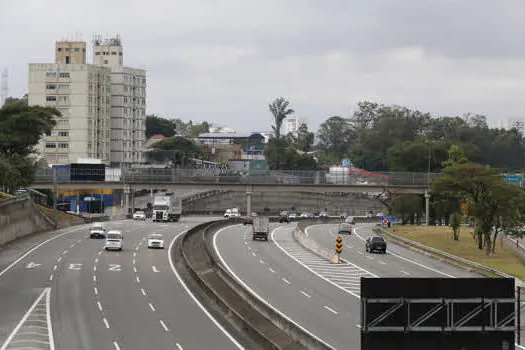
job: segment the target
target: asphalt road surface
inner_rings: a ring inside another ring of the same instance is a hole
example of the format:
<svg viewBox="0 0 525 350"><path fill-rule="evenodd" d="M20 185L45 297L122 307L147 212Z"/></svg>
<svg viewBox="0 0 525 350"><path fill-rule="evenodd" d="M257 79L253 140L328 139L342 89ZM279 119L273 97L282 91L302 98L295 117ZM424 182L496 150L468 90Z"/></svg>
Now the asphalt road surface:
<svg viewBox="0 0 525 350"><path fill-rule="evenodd" d="M138 349L237 349L236 345L195 303L179 281L171 266L168 253L170 242L180 233L210 218L183 218L179 223L161 223L124 221L108 222L108 228L122 230L124 235L124 248L122 252L108 251L103 250L104 241L88 238L88 225L57 231L19 241L0 251L0 349L30 348L35 349ZM151 250L147 248L147 235L154 232L164 234L165 250Z"/></svg>
<svg viewBox="0 0 525 350"><path fill-rule="evenodd" d="M403 248L389 242L387 254L366 253L363 239L372 233L372 226L359 226L355 235L343 236L344 242L343 258L347 260L347 264L333 265L304 249L296 243L292 235L294 225L274 226L269 242L251 240L251 226L236 225L222 229L215 236L215 246L224 263L237 278L261 298L297 324L335 349L360 349L360 322L359 281L361 277L479 277L479 276ZM329 248L334 249L337 225L320 225L310 227L306 232L314 239Z"/></svg>

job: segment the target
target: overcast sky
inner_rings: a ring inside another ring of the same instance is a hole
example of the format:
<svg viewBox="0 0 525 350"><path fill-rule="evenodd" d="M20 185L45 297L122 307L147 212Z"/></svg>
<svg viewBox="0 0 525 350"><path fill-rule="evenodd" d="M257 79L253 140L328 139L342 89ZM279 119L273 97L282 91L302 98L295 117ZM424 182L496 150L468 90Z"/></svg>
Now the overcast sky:
<svg viewBox="0 0 525 350"><path fill-rule="evenodd" d="M330 115L350 116L359 100L372 100L387 104L399 104L435 114L457 115L468 112L486 114L491 124L498 126L509 118L525 117L525 0L490 1L480 0L324 0L93 0L89 1L65 0L0 0L0 69L9 69L9 95L20 96L27 91L28 63L53 62L54 42L64 38L77 39L77 34L91 46L92 34L120 34L123 40L125 65L148 69L148 113L197 121L205 120L234 128L238 131L268 130L272 120L267 104L275 97L282 96L289 99L298 116L307 118L313 130Z"/></svg>

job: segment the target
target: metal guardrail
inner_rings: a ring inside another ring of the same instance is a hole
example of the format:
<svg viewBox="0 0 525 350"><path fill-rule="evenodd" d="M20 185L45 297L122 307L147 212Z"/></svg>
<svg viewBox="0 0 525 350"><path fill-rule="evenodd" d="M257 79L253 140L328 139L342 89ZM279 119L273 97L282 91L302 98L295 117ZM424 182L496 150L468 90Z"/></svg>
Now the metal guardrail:
<svg viewBox="0 0 525 350"><path fill-rule="evenodd" d="M503 277L510 278L514 278L513 276L509 275L497 270L481 264L476 263L472 261L445 252L422 244L392 233L388 231L381 227L375 227L374 231L384 234L391 238L402 242L409 245L430 253L441 256L454 261L459 262L464 265L480 270L491 273L498 276Z"/></svg>
<svg viewBox="0 0 525 350"><path fill-rule="evenodd" d="M110 168L104 169L89 169L48 168L36 170L35 183L52 183L55 176L58 183L93 182L106 182L132 184L164 184L213 183L222 184L226 183L235 184L276 184L299 185L309 184L316 185L360 185L364 187L369 186L428 186L431 181L440 175L436 173L390 172L371 173L366 175L342 173L333 174L326 171L307 171L285 170L254 171L248 174L236 173L222 169L159 169L155 168L125 169Z"/></svg>

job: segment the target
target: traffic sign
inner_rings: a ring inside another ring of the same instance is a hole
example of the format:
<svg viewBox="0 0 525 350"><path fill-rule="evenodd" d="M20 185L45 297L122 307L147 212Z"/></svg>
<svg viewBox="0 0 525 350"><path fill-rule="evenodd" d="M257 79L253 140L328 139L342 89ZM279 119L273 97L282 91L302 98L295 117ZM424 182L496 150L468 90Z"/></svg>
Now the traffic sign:
<svg viewBox="0 0 525 350"><path fill-rule="evenodd" d="M385 222L385 219L389 221L387 222L394 223L396 219L396 216L381 216L380 218L380 222L383 223Z"/></svg>
<svg viewBox="0 0 525 350"><path fill-rule="evenodd" d="M521 186L523 183L523 175L505 175L504 177L504 181L508 183L518 184Z"/></svg>
<svg viewBox="0 0 525 350"><path fill-rule="evenodd" d="M336 242L336 250L337 254L341 254L343 247L343 241L341 237L337 237Z"/></svg>

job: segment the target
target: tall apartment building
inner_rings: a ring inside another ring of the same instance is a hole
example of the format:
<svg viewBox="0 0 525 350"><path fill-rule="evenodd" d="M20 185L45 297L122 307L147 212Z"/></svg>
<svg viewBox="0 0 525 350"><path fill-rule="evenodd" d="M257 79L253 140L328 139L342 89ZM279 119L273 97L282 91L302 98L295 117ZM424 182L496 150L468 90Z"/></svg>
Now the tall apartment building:
<svg viewBox="0 0 525 350"><path fill-rule="evenodd" d="M303 124L307 126L308 122L306 118L290 117L285 119L284 120L284 131L283 135L287 135L290 133L296 135L301 125L303 125Z"/></svg>
<svg viewBox="0 0 525 350"><path fill-rule="evenodd" d="M514 128L518 130L517 131L523 135L525 135L525 119L509 119L508 122L507 128L510 129Z"/></svg>
<svg viewBox="0 0 525 350"><path fill-rule="evenodd" d="M78 158L97 158L109 165L117 167L127 167L134 163L144 162L143 150L145 141L146 70L123 67L123 52L121 40L117 37L103 40L96 37L93 43L94 64L86 64L86 42L56 42L55 63L49 64L29 64L29 83L28 96L30 105L55 106L63 115L57 119L57 125L50 134L43 137L38 148L39 153L51 164L64 164L76 162Z"/></svg>

